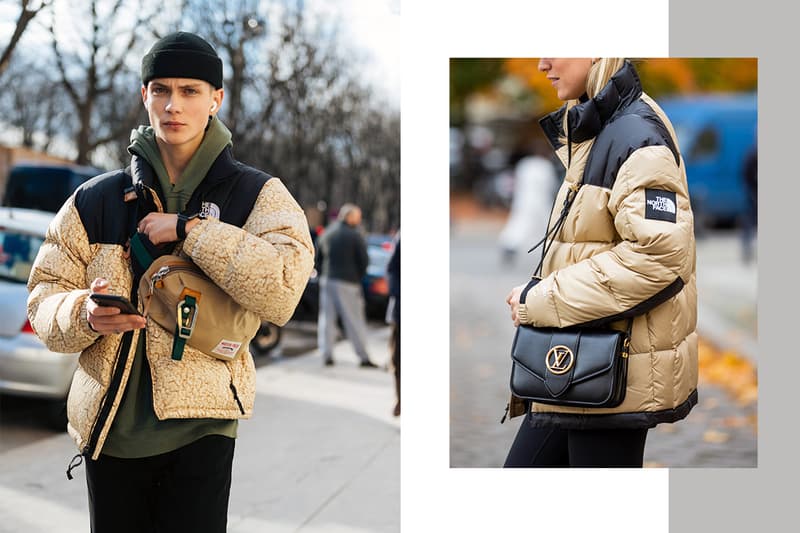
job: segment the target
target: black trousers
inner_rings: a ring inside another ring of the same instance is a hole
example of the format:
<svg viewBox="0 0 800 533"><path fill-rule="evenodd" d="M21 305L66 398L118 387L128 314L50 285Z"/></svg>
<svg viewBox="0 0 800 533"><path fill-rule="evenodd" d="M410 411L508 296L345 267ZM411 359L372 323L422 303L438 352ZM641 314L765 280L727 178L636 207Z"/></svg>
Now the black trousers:
<svg viewBox="0 0 800 533"><path fill-rule="evenodd" d="M400 405L401 395L400 396L401 388L400 382L401 370L400 345L400 324L398 320L392 324L391 333L392 364L395 382L396 400L397 407Z"/></svg>
<svg viewBox="0 0 800 533"><path fill-rule="evenodd" d="M642 467L647 429L568 430L549 428L532 428L528 421L525 416L507 456L504 467Z"/></svg>
<svg viewBox="0 0 800 533"><path fill-rule="evenodd" d="M91 526L92 533L190 533L224 533L226 529L234 443L234 439L218 435L210 435L171 452L155 456L135 459L124 459L101 455L97 461L86 460Z"/></svg>

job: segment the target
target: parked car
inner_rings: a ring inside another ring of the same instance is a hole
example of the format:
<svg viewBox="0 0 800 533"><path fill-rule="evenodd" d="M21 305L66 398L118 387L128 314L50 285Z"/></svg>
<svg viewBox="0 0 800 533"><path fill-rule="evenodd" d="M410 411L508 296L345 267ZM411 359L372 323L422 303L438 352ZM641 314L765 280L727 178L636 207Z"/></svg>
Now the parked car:
<svg viewBox="0 0 800 533"><path fill-rule="evenodd" d="M757 122L757 93L744 94L713 95L677 97L660 101L661 106L674 125L686 167L688 186L697 226L731 225L740 220L746 210L746 197L743 178L745 157L756 144Z"/></svg>
<svg viewBox="0 0 800 533"><path fill-rule="evenodd" d="M58 211L69 196L83 183L89 179L102 173L100 169L85 166L27 163L14 165L9 173L3 198L3 206L18 207L46 211L54 213Z"/></svg>
<svg viewBox="0 0 800 533"><path fill-rule="evenodd" d="M393 244L391 236L387 235L374 234L366 236L367 248L369 259L366 275L362 278L366 305L366 314L369 319L384 320L389 298L389 289L386 269L393 250Z"/></svg>
<svg viewBox="0 0 800 533"><path fill-rule="evenodd" d="M26 286L32 265L45 236L47 226L53 217L52 213L16 208L0 208L0 393L14 395L50 399L52 404L47 422L63 430L66 426L65 403L72 377L78 362L78 354L65 354L50 352L34 333L27 318L26 304L28 295Z"/></svg>

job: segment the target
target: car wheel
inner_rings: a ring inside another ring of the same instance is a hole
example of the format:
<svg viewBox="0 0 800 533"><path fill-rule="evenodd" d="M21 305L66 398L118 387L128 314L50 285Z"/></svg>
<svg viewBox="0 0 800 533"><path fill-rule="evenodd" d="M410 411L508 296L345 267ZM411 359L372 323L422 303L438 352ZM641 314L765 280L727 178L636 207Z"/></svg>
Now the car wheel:
<svg viewBox="0 0 800 533"><path fill-rule="evenodd" d="M274 349L279 344L281 337L281 329L280 327L270 323L263 323L256 335L251 342L251 349L255 355L265 356Z"/></svg>

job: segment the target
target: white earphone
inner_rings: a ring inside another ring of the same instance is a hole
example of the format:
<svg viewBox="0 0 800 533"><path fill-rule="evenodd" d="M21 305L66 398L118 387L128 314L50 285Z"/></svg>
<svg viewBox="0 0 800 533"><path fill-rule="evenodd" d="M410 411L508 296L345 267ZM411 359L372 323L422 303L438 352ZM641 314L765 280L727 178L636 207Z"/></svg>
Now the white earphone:
<svg viewBox="0 0 800 533"><path fill-rule="evenodd" d="M213 112L217 107L217 103L215 102L214 102L211 107L210 112Z"/></svg>

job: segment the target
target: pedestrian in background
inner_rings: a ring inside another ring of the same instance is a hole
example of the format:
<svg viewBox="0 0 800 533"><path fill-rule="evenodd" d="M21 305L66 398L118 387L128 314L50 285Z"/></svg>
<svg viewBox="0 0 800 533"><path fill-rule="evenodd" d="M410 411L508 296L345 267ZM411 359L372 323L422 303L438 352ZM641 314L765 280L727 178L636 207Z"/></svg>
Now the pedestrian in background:
<svg viewBox="0 0 800 533"><path fill-rule="evenodd" d="M745 195L745 210L742 223L742 236L743 258L744 263L748 264L752 262L755 255L754 251L757 228L757 169L758 165L757 160L757 146L753 146L747 153L743 167L743 179Z"/></svg>
<svg viewBox="0 0 800 533"><path fill-rule="evenodd" d="M281 325L291 318L313 266L313 250L305 215L280 180L234 160L230 132L217 117L224 97L222 63L212 46L196 34L177 32L159 39L141 61L141 96L151 124L132 131L131 167L98 176L77 189L52 221L29 278L28 316L32 327L52 352L82 352L67 400L68 429L80 450L67 474L85 458L92 533L149 533L154 531L225 533L237 421L252 416L255 397L255 366L247 350L230 360L217 359L175 340L177 334L138 314L121 314L118 308L98 306L89 296L92 292L126 296L136 305L139 280L153 258L172 253L188 258L237 303L266 321ZM175 346L183 347L176 359Z"/></svg>
<svg viewBox="0 0 800 533"><path fill-rule="evenodd" d="M325 365L329 366L334 364L332 352L336 337L337 323L340 317L344 327L345 333L360 360L360 367L378 367L370 359L366 348L367 328L365 316L365 303L361 281L366 272L369 260L365 241L358 229L362 220L361 208L353 204L347 203L340 208L337 220L328 226L317 241L317 261L320 266L318 332L318 346Z"/></svg>
<svg viewBox="0 0 800 533"><path fill-rule="evenodd" d="M526 414L506 459L505 466L641 467L648 428L685 418L697 402L697 357L694 225L684 166L673 127L661 109L643 90L633 64L620 58L542 58L538 65L566 105L539 121L567 171L550 218L550 228L561 217L560 208L568 198L573 204L543 259L542 279L528 291L525 303L520 304L520 295L527 283L514 288L507 298L513 323L545 327L612 324L622 330L633 319L625 399L619 406L611 408L579 408L527 402L512 395L508 411L511 416Z"/></svg>
<svg viewBox="0 0 800 533"><path fill-rule="evenodd" d="M393 250L387 265L387 274L389 286L389 294L390 298L387 310L387 321L391 326L391 334L390 347L392 355L392 365L395 379L396 403L393 412L394 416L399 416L401 411L400 394L401 389L400 384L400 284L400 233L398 229L395 239Z"/></svg>
<svg viewBox="0 0 800 533"><path fill-rule="evenodd" d="M501 256L504 262L511 263L520 251L526 251L545 234L547 215L550 211L557 186L555 168L547 153L548 149L544 141L537 139L531 143L530 154L523 157L516 164L514 170L514 187L511 207L508 219L498 238L501 250Z"/></svg>

